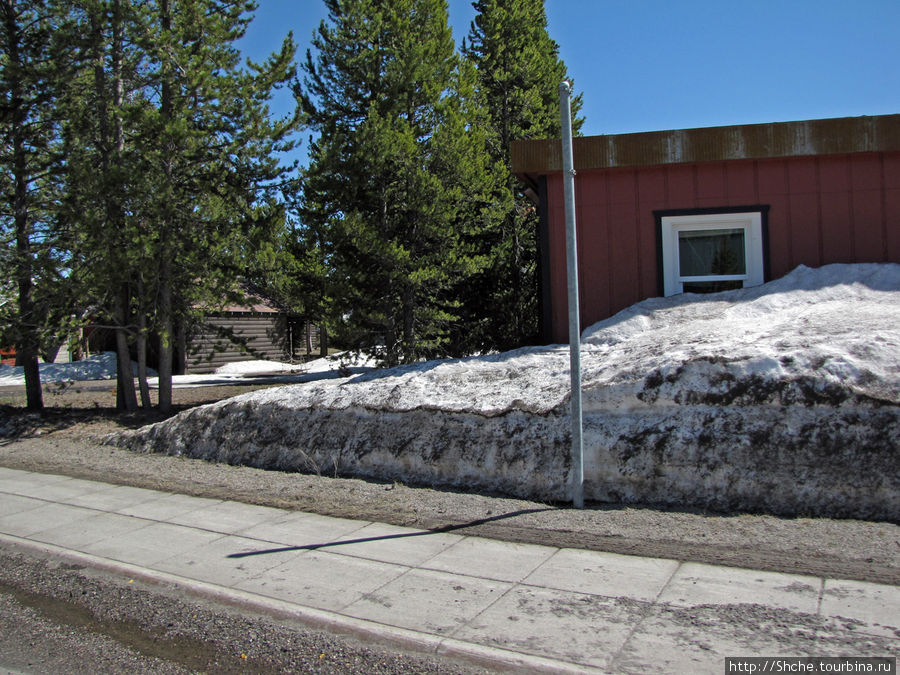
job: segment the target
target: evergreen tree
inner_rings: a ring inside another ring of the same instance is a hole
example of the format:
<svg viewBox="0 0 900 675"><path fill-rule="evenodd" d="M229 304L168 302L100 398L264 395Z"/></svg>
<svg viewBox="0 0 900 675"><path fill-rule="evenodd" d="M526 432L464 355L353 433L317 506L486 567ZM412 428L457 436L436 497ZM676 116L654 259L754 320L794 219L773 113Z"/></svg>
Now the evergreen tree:
<svg viewBox="0 0 900 675"><path fill-rule="evenodd" d="M140 367L144 363L147 337L151 331L158 335L159 407L170 408L175 340L183 342L188 325L202 309L211 310L237 297L239 279L264 242L272 237L284 220L279 193L293 187L292 168L278 165L278 152L291 149L298 118L272 121L267 104L273 89L294 79L294 46L290 36L265 63L243 65L234 42L243 35L256 4L226 0L93 0L85 3L90 27L92 68L85 71L81 111L72 112L70 151L73 157L72 209L80 213L81 249L99 308L118 330L123 406L135 406L127 339L136 339Z"/></svg>
<svg viewBox="0 0 900 675"><path fill-rule="evenodd" d="M380 353L388 365L447 353L452 349L450 328L459 320L458 284L481 268L483 259L472 244L481 220L494 219L497 174L486 151L489 133L483 117L474 110L472 71L461 64L451 37L445 0L325 0L330 14L313 39L318 58L307 55L304 106L310 126L320 134L312 145L303 198L303 216L329 267L329 290L344 339L360 349L383 343Z"/></svg>
<svg viewBox="0 0 900 675"><path fill-rule="evenodd" d="M117 407L132 410L137 407L132 370L130 342L137 338L142 402L146 408L150 405L146 376L146 344L148 328L142 308L143 294L136 292L145 282L151 263L152 240L144 221L149 191L143 181L143 166L132 139L140 132L135 123L150 105L145 95L148 84L141 72L146 60L134 41L144 33L136 5L122 0L83 0L81 7L85 32L82 43L83 67L68 88L65 129L68 187L66 194L66 215L77 233L75 266L71 278L92 301L92 321L112 326L116 333L117 371Z"/></svg>
<svg viewBox="0 0 900 675"><path fill-rule="evenodd" d="M120 406L132 408L136 405L128 342L137 342L144 404L149 404L145 373L146 342L151 330L160 335L160 408L170 407L173 339L200 303L210 308L234 296L237 278L284 221L281 191L293 189L292 167L279 167L277 153L291 148L298 117L271 121L267 104L273 89L294 80L294 46L290 36L266 63L242 65L233 42L242 36L256 3L228 0L53 0L0 0L0 115L2 136L0 186L4 198L0 213L1 263L11 272L0 288L0 316L4 318L0 339L13 341L25 367L29 408L42 406L36 356L45 336L60 328L63 309L76 303L54 299L56 289L77 290L91 302L94 319L110 321L117 330Z"/></svg>
<svg viewBox="0 0 900 675"><path fill-rule="evenodd" d="M14 282L3 291L9 296L2 298L5 325L0 328L0 340L13 342L25 374L27 407L36 410L43 408L38 362L39 353L46 337L55 338L65 302L56 296L67 288L61 275L67 263L65 236L56 217L62 187L61 170L62 165L59 104L65 84L72 74L75 64L70 54L71 41L76 32L71 23L67 3L38 0L0 0L0 193L0 243L4 277Z"/></svg>
<svg viewBox="0 0 900 675"><path fill-rule="evenodd" d="M155 201L150 205L156 237L156 326L161 338L159 359L160 409L170 407L174 341L196 306L212 307L234 296L237 279L263 239L282 221L276 202L280 190L289 183L290 169L278 165L278 153L292 148L291 135L298 123L297 117L272 121L267 102L274 88L283 86L295 76L293 64L295 48L290 35L279 50L263 63L242 67L234 42L242 36L256 6L254 2L226 0L159 0L148 7L147 17L154 38L143 45L154 66L153 79L158 85L158 105L144 123L153 133L139 138L144 156L148 158L148 174L153 176Z"/></svg>
<svg viewBox="0 0 900 675"><path fill-rule="evenodd" d="M484 303L478 312L491 317L485 345L503 349L515 347L534 340L538 334L537 261L537 212L524 193L524 188L509 171L509 148L512 141L521 139L557 137L561 135L559 109L559 84L568 78L565 65L558 55L558 45L549 37L543 0L474 0L473 5L478 12L462 52L477 67L479 90L490 112L495 141L491 148L492 158L505 167L504 192L513 198L491 247L493 254L491 268L478 283L480 287L492 289L490 295L480 295ZM572 101L575 132L579 129L583 120L577 117L582 102L580 94ZM471 295L479 298L475 289Z"/></svg>
<svg viewBox="0 0 900 675"><path fill-rule="evenodd" d="M255 257L246 271L245 281L249 291L266 298L282 311L290 314L302 316L306 322L319 324L319 345L322 356L327 356L327 329L324 323L329 312L330 299L326 290L326 263L317 239L308 227L295 218L298 208L294 200L289 200L284 209L284 222L281 230L274 238L261 242ZM312 352L311 337L307 330L307 351Z"/></svg>

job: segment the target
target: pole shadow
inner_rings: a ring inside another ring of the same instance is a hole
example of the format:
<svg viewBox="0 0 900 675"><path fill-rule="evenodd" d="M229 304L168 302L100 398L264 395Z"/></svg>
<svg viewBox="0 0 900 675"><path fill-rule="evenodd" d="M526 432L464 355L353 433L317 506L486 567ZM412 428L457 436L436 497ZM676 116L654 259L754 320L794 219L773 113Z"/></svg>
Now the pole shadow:
<svg viewBox="0 0 900 675"><path fill-rule="evenodd" d="M416 532L363 538L297 546L280 547L276 548L230 554L226 557L230 559L237 559L255 556L298 551L315 550L345 545L426 536L457 531L522 515L554 510L552 507L526 509L479 519L459 524L446 525L438 528Z"/></svg>

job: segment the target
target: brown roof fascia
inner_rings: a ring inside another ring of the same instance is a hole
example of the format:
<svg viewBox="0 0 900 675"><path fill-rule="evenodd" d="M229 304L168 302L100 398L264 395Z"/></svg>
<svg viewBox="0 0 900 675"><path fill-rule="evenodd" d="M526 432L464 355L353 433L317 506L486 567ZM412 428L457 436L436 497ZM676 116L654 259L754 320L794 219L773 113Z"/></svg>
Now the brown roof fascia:
<svg viewBox="0 0 900 675"><path fill-rule="evenodd" d="M243 294L245 302L241 304L227 304L223 306L211 306L203 304L195 304L193 308L202 310L205 313L213 315L228 314L275 314L280 313L280 310L267 300L254 295Z"/></svg>
<svg viewBox="0 0 900 675"><path fill-rule="evenodd" d="M892 151L900 151L900 114L893 114L764 124L758 124L583 137L573 138L574 165L576 170L602 169L713 161ZM521 177L532 177L562 170L561 143L558 139L513 141L510 147L511 171Z"/></svg>
<svg viewBox="0 0 900 675"><path fill-rule="evenodd" d="M220 311L224 313L242 313L265 314L275 314L279 313L279 310L271 306L263 304L250 304L246 305L230 305L223 307Z"/></svg>

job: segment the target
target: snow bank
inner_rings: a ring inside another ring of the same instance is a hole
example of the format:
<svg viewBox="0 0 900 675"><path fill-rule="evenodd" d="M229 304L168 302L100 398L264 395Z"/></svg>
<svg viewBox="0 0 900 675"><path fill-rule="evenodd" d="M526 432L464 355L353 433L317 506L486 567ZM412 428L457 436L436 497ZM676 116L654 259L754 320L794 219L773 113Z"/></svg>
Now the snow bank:
<svg viewBox="0 0 900 675"><path fill-rule="evenodd" d="M39 363L40 376L42 384L57 382L112 379L116 377L116 356L114 352L106 352L90 356L80 361L65 363ZM18 366L0 365L0 386L9 386L24 385L24 367ZM137 376L137 364L132 363L133 375ZM155 372L148 368L148 373L155 376Z"/></svg>
<svg viewBox="0 0 900 675"><path fill-rule="evenodd" d="M229 363L222 365L213 372L218 375L240 375L262 373L271 373L276 372L281 373L296 372L302 368L302 365L260 360L250 360Z"/></svg>
<svg viewBox="0 0 900 675"><path fill-rule="evenodd" d="M226 364L217 369L215 373L179 375L173 376L173 388L245 384L248 377L271 377L273 382L300 383L332 377L339 378L346 374L359 374L374 370L377 365L372 358L350 353L341 353L319 359L302 364L289 364L271 361L246 361ZM116 356L114 352L107 352L91 356L81 361L61 364L39 364L42 384L65 381L106 380L116 378ZM24 368L0 364L0 386L24 386ZM148 367L148 384L153 388L158 387L157 372ZM133 375L137 377L137 364L132 362Z"/></svg>
<svg viewBox="0 0 900 675"><path fill-rule="evenodd" d="M243 361L225 364L212 373L176 375L172 378L174 388L204 387L226 385L241 385L256 382L264 382L274 384L286 384L301 383L333 378L338 379L350 374L364 373L377 367L373 359L360 355L344 352L300 364L291 364L274 361L259 360ZM150 387L158 386L156 379L149 379Z"/></svg>
<svg viewBox="0 0 900 675"><path fill-rule="evenodd" d="M588 347L600 350L604 357L591 359L586 371L591 383L605 385L594 398L599 406L617 400L624 404L661 398L680 403L713 403L742 402L817 403L821 397L867 397L888 403L900 403L898 332L900 277L900 265L866 265L831 265L817 270L801 266L787 276L760 287L707 295L686 295L646 300L589 329L581 336ZM735 389L734 379L753 384L748 391Z"/></svg>
<svg viewBox="0 0 900 675"><path fill-rule="evenodd" d="M372 358L364 355L347 352L341 352L336 354L299 364L291 364L272 361L256 360L234 362L226 364L216 369L215 374L220 375L247 375L281 373L302 374L321 373L345 369L351 372L355 371L360 372L377 367L377 362Z"/></svg>
<svg viewBox="0 0 900 675"><path fill-rule="evenodd" d="M637 305L585 331L585 342L605 355L589 362L585 397L586 441L593 450L586 471L591 477L593 498L611 501L663 501L721 508L763 509L785 514L810 513L896 519L900 517L900 265L833 265L819 269L799 268L786 277L761 287L713 295L655 299Z"/></svg>
<svg viewBox="0 0 900 675"><path fill-rule="evenodd" d="M801 267L785 277L760 287L702 296L686 295L644 301L584 331L583 355L586 498L605 501L654 502L728 509L761 509L779 513L810 513L900 519L900 283L900 264ZM282 469L337 473L497 491L533 498L566 500L569 468L568 347L552 346L456 360L436 361L252 393L184 413L165 422L121 436L120 442L134 448Z"/></svg>

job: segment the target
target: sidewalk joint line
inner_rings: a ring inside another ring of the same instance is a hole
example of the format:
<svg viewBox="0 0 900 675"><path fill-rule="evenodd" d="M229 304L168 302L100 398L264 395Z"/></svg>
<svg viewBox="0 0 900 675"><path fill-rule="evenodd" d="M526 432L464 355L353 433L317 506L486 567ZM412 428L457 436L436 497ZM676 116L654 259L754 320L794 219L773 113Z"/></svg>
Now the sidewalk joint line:
<svg viewBox="0 0 900 675"><path fill-rule="evenodd" d="M653 610L660 605L659 599L665 591L684 564L684 561L679 560L677 565L666 581L661 587L653 601L646 603L646 608L640 618L629 631L625 639L609 660L607 666L611 670L637 631L649 617Z"/></svg>

